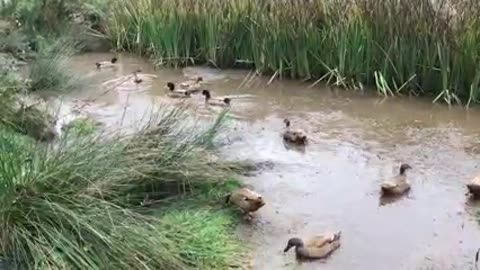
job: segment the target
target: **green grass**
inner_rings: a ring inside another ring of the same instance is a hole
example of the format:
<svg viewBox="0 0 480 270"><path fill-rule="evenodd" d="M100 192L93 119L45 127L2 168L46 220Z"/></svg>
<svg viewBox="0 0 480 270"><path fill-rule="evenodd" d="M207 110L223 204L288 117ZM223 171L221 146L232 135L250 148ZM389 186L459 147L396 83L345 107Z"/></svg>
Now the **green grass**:
<svg viewBox="0 0 480 270"><path fill-rule="evenodd" d="M29 91L37 91L62 92L75 90L80 88L85 85L86 82L82 76L73 72L69 65L70 65L68 58L76 52L76 44L69 40L59 39L58 41L52 42L48 40L42 43L49 45L42 45L38 54L32 62L30 68L30 72L28 76L30 83Z"/></svg>
<svg viewBox="0 0 480 270"><path fill-rule="evenodd" d="M132 135L106 134L61 137L54 145L40 144L31 139L4 129L0 129L0 257L5 257L11 269L209 269L216 267L228 269L240 264L244 251L232 232L236 217L224 210L217 200L224 189L231 188L235 183L222 184L231 174L230 168L219 163L211 164L204 156L215 129L219 129L220 120L205 128L190 125L185 110L178 108L165 111L149 126ZM157 200L159 204L156 217L146 214L142 205L144 198ZM197 208L179 206L193 201Z"/></svg>
<svg viewBox="0 0 480 270"><path fill-rule="evenodd" d="M234 232L234 227L236 220L229 212L218 210L171 210L161 217L162 221L174 224L179 228L175 232L179 240L177 243L180 251L180 255L189 265L194 266L198 269L246 269L245 260L245 247L239 240Z"/></svg>
<svg viewBox="0 0 480 270"><path fill-rule="evenodd" d="M430 0L388 0L384 1L364 0L263 1L245 0L224 1L176 0L156 1L150 0L128 0L119 2L111 11L107 31L116 47L152 56L158 64L166 64L174 66L206 63L221 67L233 67L243 63L251 63L257 71L278 76L315 80L320 79L336 85L354 89L368 86L376 88L381 95L428 95L434 100L440 100L452 105L461 101L468 104L478 102L480 72L478 68L480 35L480 2L473 0L462 1L455 4L441 0L434 6Z"/></svg>
<svg viewBox="0 0 480 270"><path fill-rule="evenodd" d="M66 126L62 127L68 134L72 134L72 133L77 136L86 136L94 134L98 130L97 126L98 126L96 121L90 118L78 118L68 123Z"/></svg>

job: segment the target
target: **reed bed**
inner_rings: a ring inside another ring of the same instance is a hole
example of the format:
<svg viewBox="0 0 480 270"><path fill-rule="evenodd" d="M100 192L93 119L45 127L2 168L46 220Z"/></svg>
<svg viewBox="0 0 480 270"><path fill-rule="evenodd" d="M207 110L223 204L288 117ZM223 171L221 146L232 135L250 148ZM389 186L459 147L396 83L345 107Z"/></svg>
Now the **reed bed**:
<svg viewBox="0 0 480 270"><path fill-rule="evenodd" d="M209 64L220 67L251 67L262 73L282 77L298 78L314 81L326 81L331 84L355 89L373 86L381 94L386 96L404 94L432 96L433 101L442 100L449 104L462 102L468 105L479 101L480 71L478 67L480 32L480 3L475 0L456 1L432 0L278 0L270 1L236 0L226 1L204 0L122 0L111 10L113 14L108 22L107 32L116 47L152 56L158 63L176 66L191 64Z"/></svg>

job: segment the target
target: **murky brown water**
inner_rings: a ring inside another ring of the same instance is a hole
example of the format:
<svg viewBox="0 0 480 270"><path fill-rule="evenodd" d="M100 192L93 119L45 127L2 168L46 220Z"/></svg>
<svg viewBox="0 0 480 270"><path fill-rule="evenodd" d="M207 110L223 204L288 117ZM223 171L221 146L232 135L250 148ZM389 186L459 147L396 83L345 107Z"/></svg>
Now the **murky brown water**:
<svg viewBox="0 0 480 270"><path fill-rule="evenodd" d="M168 81L182 81L184 75L201 74L215 94L254 94L256 98L232 100L229 143L221 149L224 158L274 162L274 168L244 180L267 198L267 205L258 212L254 224L242 226L241 235L254 246L253 263L255 269L358 269L362 270L405 269L472 269L475 251L480 247L480 228L475 219L476 207L466 199L464 183L480 171L477 148L480 128L480 112L476 110L451 109L416 99L402 98L384 100L376 97L318 87L310 88L308 84L294 81L274 81L267 87L268 78L246 78L247 71L219 71L205 68L169 69L154 70L145 60L122 55L118 69L97 71L93 62L111 58L106 54L89 54L75 57L73 67L91 77L92 86L88 91L77 93L78 97L98 97L101 93L107 92L84 110L99 119L111 124L134 123L149 111L171 100L165 97L164 85ZM289 237L314 235L328 229L342 229L342 246L327 261L298 264L295 260L293 252L285 255L282 251ZM396 173L401 162L407 162L415 168L409 174L413 189L406 198L381 206L378 195L380 182ZM293 125L306 129L311 142L304 152L286 149L280 135L285 117L291 118ZM98 88L101 83L127 75L140 66L145 73L156 74L156 78L145 78L146 82L136 86L130 81L117 87ZM211 115L215 113L204 108L202 98L198 97L187 101L197 106L199 115Z"/></svg>

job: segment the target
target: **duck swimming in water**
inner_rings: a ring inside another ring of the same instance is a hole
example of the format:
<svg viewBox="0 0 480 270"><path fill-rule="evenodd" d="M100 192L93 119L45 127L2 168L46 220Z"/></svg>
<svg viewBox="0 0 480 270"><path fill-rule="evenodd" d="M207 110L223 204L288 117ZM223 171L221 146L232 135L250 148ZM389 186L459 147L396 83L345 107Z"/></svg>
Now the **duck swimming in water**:
<svg viewBox="0 0 480 270"><path fill-rule="evenodd" d="M407 178L406 171L413 168L408 164L405 163L400 166L399 173L398 175L389 180L385 181L381 184L381 190L383 195L401 195L405 193L410 190L410 184L407 180Z"/></svg>
<svg viewBox="0 0 480 270"><path fill-rule="evenodd" d="M143 82L143 79L139 78L138 76L138 72L141 72L139 71L135 71L134 73L133 71L134 78L134 82L135 84L139 84Z"/></svg>
<svg viewBox="0 0 480 270"><path fill-rule="evenodd" d="M290 121L288 119L284 119L285 126L286 124L285 131L281 134L283 135L283 139L287 142L296 144L301 145L305 145L307 142L307 137L304 131L300 129L291 129L290 125L291 125Z"/></svg>
<svg viewBox="0 0 480 270"><path fill-rule="evenodd" d="M204 79L200 76L193 80L188 80L180 83L179 85L181 89L184 89L189 91L192 93L196 93L201 91L201 83L203 80Z"/></svg>
<svg viewBox="0 0 480 270"><path fill-rule="evenodd" d="M97 68L98 69L111 67L115 66L115 63L119 60L115 57L113 57L110 61L106 61L96 62L95 64Z"/></svg>
<svg viewBox="0 0 480 270"><path fill-rule="evenodd" d="M225 107L229 107L230 105L231 99L229 98L212 98L209 90L203 90L201 94L205 96L205 103L209 105L216 106Z"/></svg>
<svg viewBox="0 0 480 270"><path fill-rule="evenodd" d="M326 232L320 235L311 238L304 242L302 239L296 237L289 239L286 247L283 252L287 252L293 247L295 247L296 258L301 259L311 260L320 259L324 259L331 255L334 251L340 247L340 241L341 231L335 232Z"/></svg>

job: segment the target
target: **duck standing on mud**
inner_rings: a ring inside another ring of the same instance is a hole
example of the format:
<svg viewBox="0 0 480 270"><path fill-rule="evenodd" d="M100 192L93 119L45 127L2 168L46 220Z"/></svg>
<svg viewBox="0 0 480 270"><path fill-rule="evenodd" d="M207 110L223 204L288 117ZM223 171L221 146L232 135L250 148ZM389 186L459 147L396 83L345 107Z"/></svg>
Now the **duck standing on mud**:
<svg viewBox="0 0 480 270"><path fill-rule="evenodd" d="M282 134L284 140L289 143L292 143L300 145L305 145L307 142L307 138L306 134L303 130L297 129L295 130L290 128L291 123L288 119L284 119L285 126L286 124L285 130Z"/></svg>
<svg viewBox="0 0 480 270"><path fill-rule="evenodd" d="M99 69L113 67L115 66L115 63L119 60L115 57L113 57L110 61L106 61L96 62L95 64L98 70Z"/></svg>
<svg viewBox="0 0 480 270"><path fill-rule="evenodd" d="M226 196L226 203L231 203L235 205L244 213L247 220L251 220L253 218L252 213L256 211L265 205L265 201L261 195L247 188L241 188L232 192Z"/></svg>
<svg viewBox="0 0 480 270"><path fill-rule="evenodd" d="M283 252L288 252L294 246L297 259L305 260L309 260L324 259L330 256L334 251L340 247L340 238L341 234L340 230L335 232L326 232L320 235L313 237L309 239L305 242L301 239L296 237L289 239L286 247Z"/></svg>
<svg viewBox="0 0 480 270"><path fill-rule="evenodd" d="M410 184L407 180L407 178L406 171L413 168L408 164L405 163L400 166L399 174L391 179L392 180L384 181L381 185L382 196L383 195L389 195L398 196L403 194L410 190Z"/></svg>
<svg viewBox="0 0 480 270"><path fill-rule="evenodd" d="M209 90L203 90L201 94L205 96L205 103L208 105L224 107L229 107L230 105L231 99L229 98L212 98L211 94Z"/></svg>

